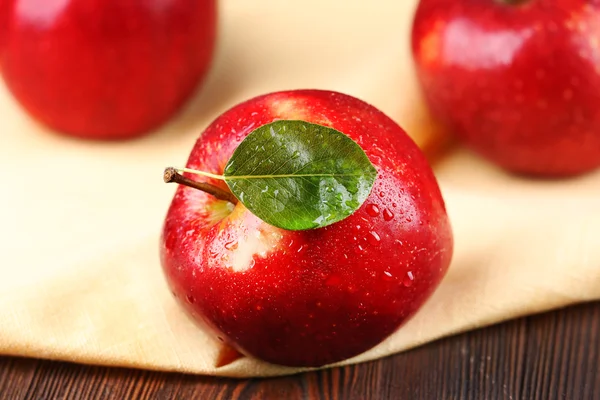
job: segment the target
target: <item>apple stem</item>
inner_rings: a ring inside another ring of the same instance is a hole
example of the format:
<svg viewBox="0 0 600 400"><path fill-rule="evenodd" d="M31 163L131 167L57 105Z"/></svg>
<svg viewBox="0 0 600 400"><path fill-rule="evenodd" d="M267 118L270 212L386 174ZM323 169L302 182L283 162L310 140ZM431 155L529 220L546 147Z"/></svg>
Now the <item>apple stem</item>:
<svg viewBox="0 0 600 400"><path fill-rule="evenodd" d="M221 180L225 180L225 177L222 175L215 174L203 171L187 168L173 168L178 172L186 172L211 178Z"/></svg>
<svg viewBox="0 0 600 400"><path fill-rule="evenodd" d="M181 175L176 168L169 167L164 170L163 178L165 183L170 183L172 182L189 187L200 190L213 196L220 200L227 201L235 205L238 201L236 197L231 193L216 186L205 182L198 182ZM185 171L185 168L180 170Z"/></svg>

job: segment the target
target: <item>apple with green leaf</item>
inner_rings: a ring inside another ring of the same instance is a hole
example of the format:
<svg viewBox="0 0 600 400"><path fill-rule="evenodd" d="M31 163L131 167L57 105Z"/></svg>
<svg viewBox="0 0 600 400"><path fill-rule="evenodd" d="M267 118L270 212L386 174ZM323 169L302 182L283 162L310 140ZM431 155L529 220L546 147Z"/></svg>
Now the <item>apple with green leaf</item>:
<svg viewBox="0 0 600 400"><path fill-rule="evenodd" d="M535 176L560 177L580 174L600 168L600 2L578 0L564 1L508 0L420 0L414 19L412 34L412 47L417 73L432 112L469 147L487 159L510 172Z"/></svg>
<svg viewBox="0 0 600 400"><path fill-rule="evenodd" d="M316 90L292 90L261 95L236 105L217 118L197 140L185 168L165 170L165 181L179 183L165 220L160 249L162 266L171 290L185 309L223 345L240 353L280 365L313 367L329 364L358 355L380 343L414 315L440 283L450 263L453 247L452 231L436 179L422 152L399 126L376 108L353 97L335 92Z"/></svg>

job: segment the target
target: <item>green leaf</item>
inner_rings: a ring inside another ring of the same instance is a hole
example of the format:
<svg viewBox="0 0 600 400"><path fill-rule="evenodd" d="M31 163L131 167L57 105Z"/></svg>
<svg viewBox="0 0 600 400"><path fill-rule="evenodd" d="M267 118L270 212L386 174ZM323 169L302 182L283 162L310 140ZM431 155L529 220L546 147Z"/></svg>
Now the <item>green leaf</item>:
<svg viewBox="0 0 600 400"><path fill-rule="evenodd" d="M343 133L331 128L298 120L279 120L256 129L243 140L234 152L224 170L224 179L235 196L253 213L267 223L288 230L303 230L327 226L346 218L359 208L369 195L378 172L359 145Z"/></svg>

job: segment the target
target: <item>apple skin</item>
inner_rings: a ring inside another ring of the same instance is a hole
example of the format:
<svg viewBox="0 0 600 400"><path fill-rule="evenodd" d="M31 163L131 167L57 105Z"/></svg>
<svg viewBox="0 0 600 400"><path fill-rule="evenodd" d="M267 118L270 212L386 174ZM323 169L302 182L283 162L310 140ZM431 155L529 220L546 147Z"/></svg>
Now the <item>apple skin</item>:
<svg viewBox="0 0 600 400"><path fill-rule="evenodd" d="M442 196L433 173L422 152L398 125L375 108L357 99L341 93L317 90L292 90L258 96L231 108L215 120L197 140L186 167L220 174L239 142L254 129L278 119L295 119L330 126L348 135L362 147L379 172L372 191L360 208L344 220L323 228L303 231L283 230L264 223L239 203L235 207L197 190L178 186L165 220L160 249L163 269L172 292L189 313L219 340L246 355L280 365L312 367L325 365L349 358L372 348L399 328L429 297L445 275L452 256L453 236ZM210 183L227 188L220 180L205 179ZM227 215L227 205L234 209ZM186 174L191 180L199 177Z"/></svg>
<svg viewBox="0 0 600 400"><path fill-rule="evenodd" d="M10 1L4 0L0 0L0 67L2 58L3 50L5 47L6 33L10 11L9 7L12 7L12 0ZM1 72L1 67L0 70Z"/></svg>
<svg viewBox="0 0 600 400"><path fill-rule="evenodd" d="M30 115L57 132L88 139L107 140L126 139L142 135L164 123L180 109L203 81L211 65L216 40L217 10L215 0L177 0L124 2L120 0L0 0L1 21L4 25L0 30L0 62L4 80L12 94Z"/></svg>
<svg viewBox="0 0 600 400"><path fill-rule="evenodd" d="M412 33L412 49L419 79L432 112L471 149L506 170L515 174L543 177L566 177L584 173L600 167L600 4L583 0L555 1L526 0L513 5L494 0L471 1L421 0L414 17Z"/></svg>

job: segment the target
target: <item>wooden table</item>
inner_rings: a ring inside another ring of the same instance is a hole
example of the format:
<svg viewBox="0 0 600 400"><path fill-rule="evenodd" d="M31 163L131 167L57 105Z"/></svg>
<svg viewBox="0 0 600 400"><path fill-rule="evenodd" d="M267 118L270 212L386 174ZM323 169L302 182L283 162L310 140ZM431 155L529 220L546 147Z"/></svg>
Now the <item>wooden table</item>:
<svg viewBox="0 0 600 400"><path fill-rule="evenodd" d="M148 371L78 365L67 363L5 357L0 359L0 399L208 399L427 399L573 399L600 400L600 303L592 303L516 320L441 340L407 352L369 363L280 378L243 380L225 379Z"/></svg>

